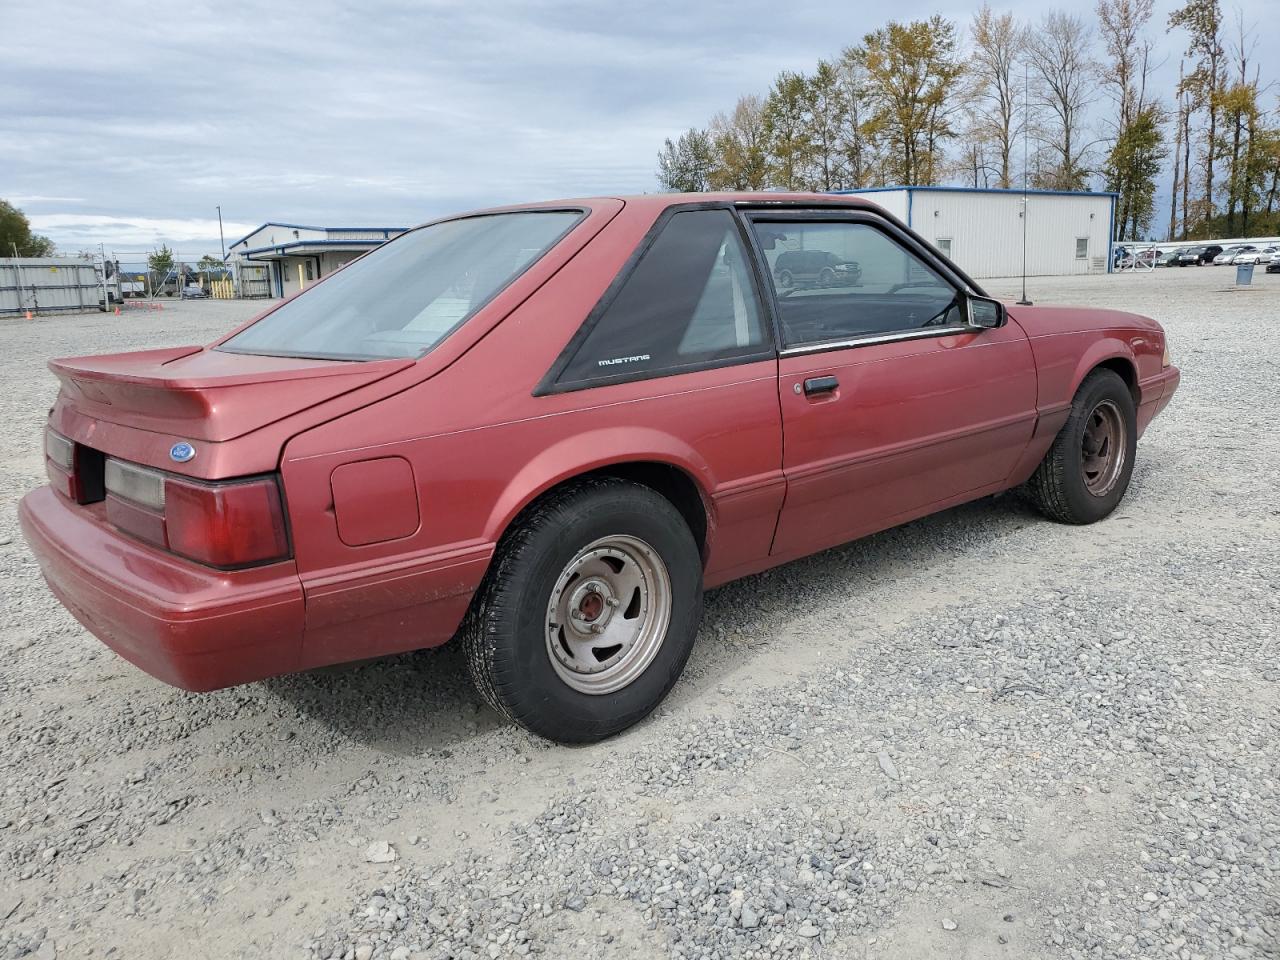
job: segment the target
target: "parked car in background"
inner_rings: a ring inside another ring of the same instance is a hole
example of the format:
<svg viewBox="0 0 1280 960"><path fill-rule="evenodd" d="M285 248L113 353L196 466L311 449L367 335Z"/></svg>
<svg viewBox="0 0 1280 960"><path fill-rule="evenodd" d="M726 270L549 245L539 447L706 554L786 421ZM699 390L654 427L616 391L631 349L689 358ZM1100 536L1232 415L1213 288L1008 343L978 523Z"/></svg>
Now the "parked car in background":
<svg viewBox="0 0 1280 960"><path fill-rule="evenodd" d="M445 218L400 235L213 343L51 362L61 387L43 439L48 482L20 502L19 522L51 589L83 624L122 656L168 683L202 691L320 666L435 646L457 637L481 695L506 717L551 740L589 743L619 732L650 714L679 678L699 628L703 590L961 503L1020 486L1049 519L1087 524L1111 515L1128 488L1139 438L1180 384L1161 324L1125 311L998 302L921 237L868 201L827 195L742 193L634 196L531 204ZM791 251L822 246L858 258L862 286L779 287L777 265Z"/></svg>
<svg viewBox="0 0 1280 960"><path fill-rule="evenodd" d="M1131 256L1131 250L1126 245L1119 245L1113 248L1113 268L1119 268L1123 262Z"/></svg>
<svg viewBox="0 0 1280 960"><path fill-rule="evenodd" d="M1180 257L1187 252L1189 248L1183 247L1167 251L1160 255L1156 262L1157 266L1171 267L1180 265Z"/></svg>
<svg viewBox="0 0 1280 960"><path fill-rule="evenodd" d="M1218 255L1214 257L1212 261L1214 265L1229 265L1233 262L1236 255L1245 250L1245 245L1234 245L1224 248Z"/></svg>
<svg viewBox="0 0 1280 960"><path fill-rule="evenodd" d="M859 282L861 271L858 263L845 260L833 253L820 250L785 251L777 257L773 271L778 284L784 288L817 284L827 286L835 284L854 285Z"/></svg>
<svg viewBox="0 0 1280 960"><path fill-rule="evenodd" d="M1280 273L1280 256L1274 256L1267 264L1265 268L1265 273Z"/></svg>
<svg viewBox="0 0 1280 960"><path fill-rule="evenodd" d="M1231 265L1256 262L1255 257L1261 251L1257 245L1247 244L1241 246L1230 260Z"/></svg>
<svg viewBox="0 0 1280 960"><path fill-rule="evenodd" d="M1193 246L1185 248L1178 256L1177 266L1196 266L1201 265L1204 261L1205 252L1207 248L1203 246Z"/></svg>
<svg viewBox="0 0 1280 960"><path fill-rule="evenodd" d="M209 297L208 293L199 283L189 283L182 288L181 295L181 299L205 299Z"/></svg>
<svg viewBox="0 0 1280 960"><path fill-rule="evenodd" d="M1236 254L1232 262L1237 265L1251 263L1256 264L1269 262L1277 248L1273 246L1265 247L1249 247Z"/></svg>
<svg viewBox="0 0 1280 960"><path fill-rule="evenodd" d="M1221 253L1223 249L1220 245L1214 244L1209 244L1202 247L1199 256L1199 263L1203 265L1211 265L1216 257Z"/></svg>

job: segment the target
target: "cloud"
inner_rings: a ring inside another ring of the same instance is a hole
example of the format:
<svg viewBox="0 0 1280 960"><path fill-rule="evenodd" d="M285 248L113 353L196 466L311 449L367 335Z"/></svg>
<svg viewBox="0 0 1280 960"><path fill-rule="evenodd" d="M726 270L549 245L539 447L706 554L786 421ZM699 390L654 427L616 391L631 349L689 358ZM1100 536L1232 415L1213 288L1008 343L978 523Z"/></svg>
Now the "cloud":
<svg viewBox="0 0 1280 960"><path fill-rule="evenodd" d="M96 247L101 242L118 253L150 250L164 243L182 245L184 254L187 249L219 251L219 232L217 219L186 219L67 214L37 214L29 217L35 232L58 238L59 247L66 252ZM258 227L258 223L224 222L223 227L228 243Z"/></svg>
<svg viewBox="0 0 1280 960"><path fill-rule="evenodd" d="M302 8L187 1L178 22L135 0L113 4L112 21L123 26L106 41L99 22L68 0L48 0L39 4L12 4L3 19L6 42L0 73L7 104L0 114L0 193L18 203L59 245L196 244L202 252L217 252L215 206L246 230L267 219L339 225L416 223L446 212L497 203L655 189L655 155L663 139L730 107L739 94L765 91L780 69L810 70L819 58L833 56L891 15L903 20L939 12L964 23L973 5L948 8L910 0L872 14L838 0L783 5L774 0L652 0L639 4L602 4L592 0L370 0L364 3L312 0ZM1154 86L1172 92L1183 37L1163 32L1164 8L1150 30L1166 61ZM1245 21L1258 21L1259 50L1280 43L1280 21L1261 0L1244 0ZM1016 0L1010 5L1021 18L1037 19L1050 4Z"/></svg>

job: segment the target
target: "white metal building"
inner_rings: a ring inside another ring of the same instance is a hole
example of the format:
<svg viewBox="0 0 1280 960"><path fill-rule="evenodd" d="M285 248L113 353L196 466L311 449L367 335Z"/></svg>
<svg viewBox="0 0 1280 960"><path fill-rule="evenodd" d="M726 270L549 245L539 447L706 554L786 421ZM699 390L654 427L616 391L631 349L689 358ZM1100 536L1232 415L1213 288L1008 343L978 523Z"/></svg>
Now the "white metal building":
<svg viewBox="0 0 1280 960"><path fill-rule="evenodd" d="M1023 190L948 187L887 187L842 192L878 203L952 258L963 269L975 278L1017 276L1023 271ZM1106 193L1030 190L1026 192L1026 271L1028 275L1057 275L1110 272L1115 194Z"/></svg>
<svg viewBox="0 0 1280 960"><path fill-rule="evenodd" d="M271 293L276 296L289 296L355 258L406 231L406 227L320 227L286 223L268 222L232 244L228 250L227 261L234 263L263 263L269 266Z"/></svg>

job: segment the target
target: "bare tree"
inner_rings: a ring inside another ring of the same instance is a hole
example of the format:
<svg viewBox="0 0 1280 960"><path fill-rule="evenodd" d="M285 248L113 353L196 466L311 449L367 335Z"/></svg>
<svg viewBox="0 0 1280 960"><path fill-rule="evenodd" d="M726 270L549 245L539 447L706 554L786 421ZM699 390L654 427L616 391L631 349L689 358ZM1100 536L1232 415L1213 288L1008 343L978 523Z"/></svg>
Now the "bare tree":
<svg viewBox="0 0 1280 960"><path fill-rule="evenodd" d="M1186 4L1171 14L1168 23L1170 28L1183 27L1191 36L1186 56L1193 58L1194 69L1183 78L1180 90L1200 101L1207 115L1204 150L1204 194L1197 204L1198 219L1203 223L1213 216L1214 158L1219 151L1218 128L1220 93L1224 82L1223 71L1224 50L1221 39L1222 16L1219 0L1187 0ZM1192 209L1184 199L1184 219L1190 217ZM1184 142L1184 152L1189 155L1189 146ZM1184 170L1189 170L1189 164L1184 161ZM1184 171L1184 184L1188 177Z"/></svg>
<svg viewBox="0 0 1280 960"><path fill-rule="evenodd" d="M869 76L856 48L850 47L843 51L838 67L844 94L846 134L843 140L844 162L848 185L853 188L883 185L883 179L877 141L872 124L868 122L875 112L870 100Z"/></svg>
<svg viewBox="0 0 1280 960"><path fill-rule="evenodd" d="M1050 11L1029 34L1027 53L1034 85L1035 103L1039 113L1034 129L1042 152L1048 159L1039 175L1040 186L1070 190L1083 189L1090 173L1089 159L1092 142L1086 142L1084 126L1087 108L1093 100L1095 69L1091 58L1092 28L1083 18L1058 11Z"/></svg>
<svg viewBox="0 0 1280 960"><path fill-rule="evenodd" d="M1185 94L1178 92L1177 109L1174 119L1176 128L1171 193L1169 224L1167 239L1171 241L1177 237L1177 218L1179 195L1179 189L1186 174L1180 170L1184 140L1184 130L1186 121L1185 110ZM1181 89L1184 65L1180 63L1179 72L1179 90Z"/></svg>
<svg viewBox="0 0 1280 960"><path fill-rule="evenodd" d="M987 165L980 160L989 150L996 172L996 186L1010 188L1013 182L1012 159L1014 148L1025 121L1022 109L1022 85L1017 66L1027 39L1011 12L997 15L985 4L974 16L969 29L973 45L969 67L971 80L969 136L964 151L965 168L973 173L974 186L978 186L979 170Z"/></svg>

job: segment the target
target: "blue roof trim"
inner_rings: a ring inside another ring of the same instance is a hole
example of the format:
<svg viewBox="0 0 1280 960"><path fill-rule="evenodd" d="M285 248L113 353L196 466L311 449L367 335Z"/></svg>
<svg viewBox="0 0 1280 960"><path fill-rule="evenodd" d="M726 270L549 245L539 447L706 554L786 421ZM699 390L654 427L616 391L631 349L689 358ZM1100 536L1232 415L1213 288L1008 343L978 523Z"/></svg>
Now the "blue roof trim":
<svg viewBox="0 0 1280 960"><path fill-rule="evenodd" d="M303 229L329 232L340 231L369 232L387 232L394 231L405 232L410 228L404 227L387 227L379 226L357 227L330 227L279 222L275 221L267 221L244 236L232 242L229 247L233 247L266 228L273 226L288 229Z"/></svg>
<svg viewBox="0 0 1280 960"><path fill-rule="evenodd" d="M1024 193L1038 195L1082 196L1110 197L1114 198L1119 196L1117 192L1075 191L1042 189L1000 188L983 188L948 186L886 186L852 190L843 190L829 191L829 193L840 195L906 191L911 192L941 192L1021 195Z"/></svg>
<svg viewBox="0 0 1280 960"><path fill-rule="evenodd" d="M278 251L283 252L289 248L330 245L334 245L350 247L356 245L367 245L371 248L382 245L387 239L363 239L335 240L298 240L283 244L277 244L240 251L241 255L246 255L271 251Z"/></svg>

